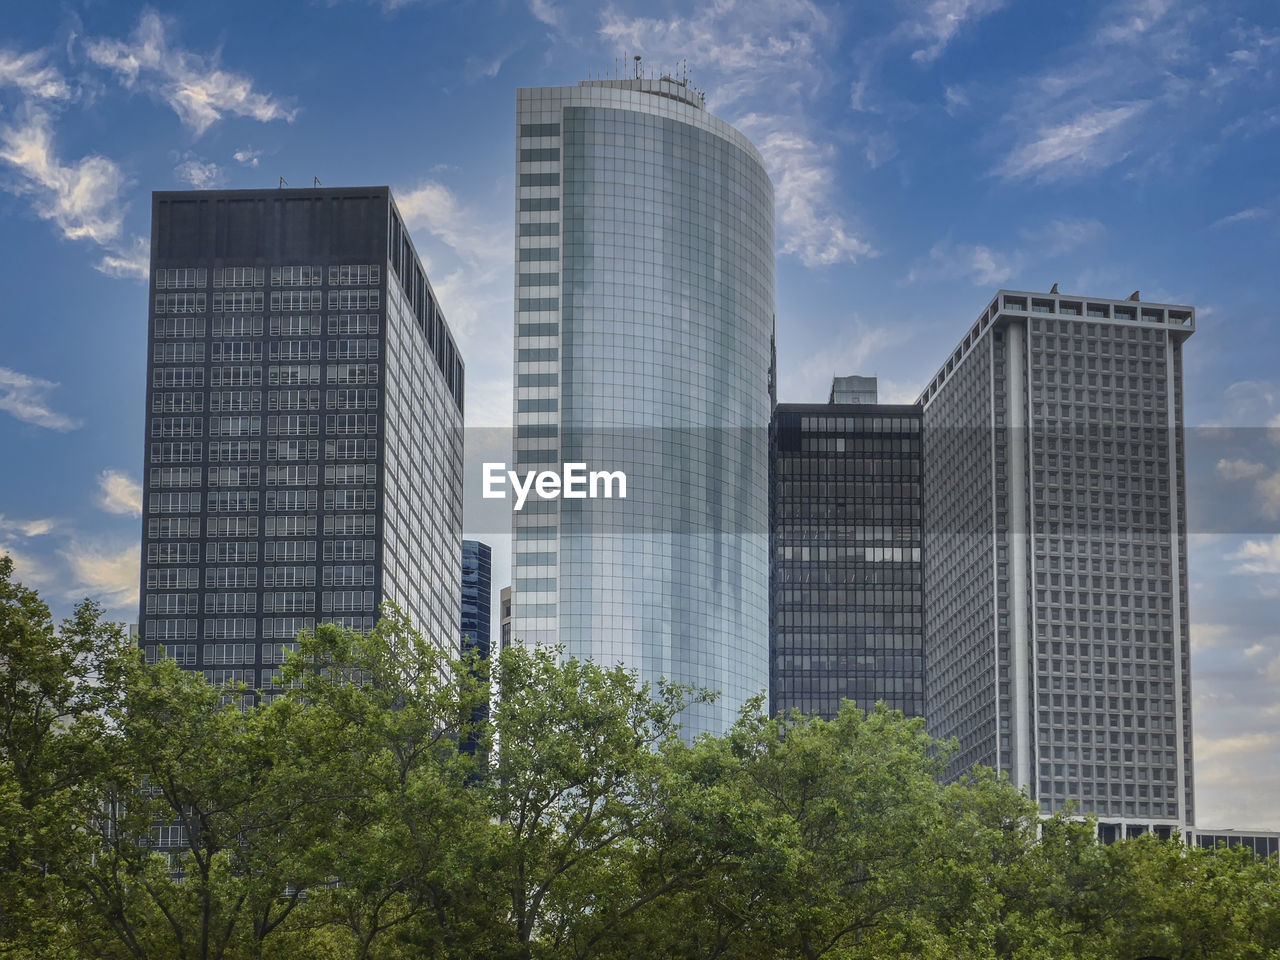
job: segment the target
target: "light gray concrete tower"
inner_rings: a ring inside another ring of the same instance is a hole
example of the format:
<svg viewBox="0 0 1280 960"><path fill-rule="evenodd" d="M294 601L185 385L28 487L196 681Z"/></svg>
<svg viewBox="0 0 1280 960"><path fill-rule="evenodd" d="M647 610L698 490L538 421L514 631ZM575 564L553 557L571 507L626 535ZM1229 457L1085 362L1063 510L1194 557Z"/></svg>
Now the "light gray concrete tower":
<svg viewBox="0 0 1280 960"><path fill-rule="evenodd" d="M950 772L955 776L978 762L1005 772L1050 814L1074 802L1080 813L1095 814L1109 832L1164 831L1194 824L1181 345L1194 330L1193 307L1059 295L1055 287L1049 295L1000 290L924 391L926 708L932 733L961 743Z"/></svg>
<svg viewBox="0 0 1280 960"><path fill-rule="evenodd" d="M774 303L773 191L759 154L740 132L706 112L701 94L679 82L666 78L583 82L576 86L520 89L517 96L517 158L515 313L515 463L519 472L570 462L627 473L627 501L531 499L515 517L513 638L526 643L560 642L569 655L633 667L646 681L669 680L719 691L718 702L693 708L683 717L687 735L725 730L747 698L766 691L768 680L768 462L769 384Z"/></svg>

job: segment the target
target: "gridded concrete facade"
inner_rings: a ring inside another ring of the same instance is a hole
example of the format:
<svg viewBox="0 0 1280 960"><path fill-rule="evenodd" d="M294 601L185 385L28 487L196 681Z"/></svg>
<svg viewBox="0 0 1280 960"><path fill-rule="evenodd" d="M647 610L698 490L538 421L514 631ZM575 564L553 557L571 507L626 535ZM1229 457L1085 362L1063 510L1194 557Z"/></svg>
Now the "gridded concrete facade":
<svg viewBox="0 0 1280 960"><path fill-rule="evenodd" d="M218 682L234 681L268 691L298 632L325 621L370 630L384 600L395 601L435 643L455 649L459 614L463 364L389 192L380 188L155 193L153 207L140 642L149 658L170 657Z"/></svg>
<svg viewBox="0 0 1280 960"><path fill-rule="evenodd" d="M1157 830L1194 823L1192 771L1182 413L1182 343L1195 329L1191 307L1001 290L923 393L925 449L926 711L934 734L961 741L952 775L980 762L1006 772L1051 814L1074 800L1079 811L1119 826L1142 824Z"/></svg>
<svg viewBox="0 0 1280 960"><path fill-rule="evenodd" d="M771 713L796 709L831 719L845 698L867 709L880 701L911 716L924 716L921 493L921 408L917 406L915 405L785 404L775 408L771 438Z"/></svg>
<svg viewBox="0 0 1280 960"><path fill-rule="evenodd" d="M694 708L684 718L686 734L725 731L746 699L768 689L767 471L774 288L772 188L758 153L738 131L705 112L700 95L671 80L632 80L517 91L515 458L519 472L574 461L628 475L628 501L532 499L515 518L513 637L522 642L563 642L567 655L632 666L650 683L662 678L720 691L718 703Z"/></svg>

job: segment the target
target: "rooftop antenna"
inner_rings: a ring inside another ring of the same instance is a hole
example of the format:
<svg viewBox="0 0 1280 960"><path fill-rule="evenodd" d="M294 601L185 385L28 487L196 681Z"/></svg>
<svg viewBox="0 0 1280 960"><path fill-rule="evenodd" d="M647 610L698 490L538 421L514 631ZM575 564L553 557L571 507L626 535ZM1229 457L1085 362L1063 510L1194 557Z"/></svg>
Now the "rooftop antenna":
<svg viewBox="0 0 1280 960"><path fill-rule="evenodd" d="M634 56L634 71L636 80L641 78L641 66L642 56L638 54Z"/></svg>
<svg viewBox="0 0 1280 960"><path fill-rule="evenodd" d="M279 181L278 188L282 188L288 185L287 180L283 176L279 176Z"/></svg>
<svg viewBox="0 0 1280 960"><path fill-rule="evenodd" d="M318 178L318 176L313 176L313 187L320 187L321 183Z"/></svg>
<svg viewBox="0 0 1280 960"><path fill-rule="evenodd" d="M1057 282L1054 282L1049 292L1051 294L1059 294L1058 284Z"/></svg>

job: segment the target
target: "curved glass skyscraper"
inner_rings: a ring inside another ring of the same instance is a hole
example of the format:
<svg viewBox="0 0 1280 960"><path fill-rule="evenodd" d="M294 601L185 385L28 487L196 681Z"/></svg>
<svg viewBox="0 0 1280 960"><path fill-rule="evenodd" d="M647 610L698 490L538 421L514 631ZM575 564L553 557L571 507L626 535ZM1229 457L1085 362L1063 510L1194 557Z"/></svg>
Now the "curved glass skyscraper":
<svg viewBox="0 0 1280 960"><path fill-rule="evenodd" d="M773 191L759 154L740 132L706 112L700 93L666 78L584 82L575 87L520 89L517 101L515 469L521 474L571 463L626 474L626 499L529 499L515 516L513 638L526 643L563 643L565 655L627 665L653 684L661 678L719 692L718 701L686 711L686 735L726 730L747 698L768 691L768 433L774 300Z"/></svg>

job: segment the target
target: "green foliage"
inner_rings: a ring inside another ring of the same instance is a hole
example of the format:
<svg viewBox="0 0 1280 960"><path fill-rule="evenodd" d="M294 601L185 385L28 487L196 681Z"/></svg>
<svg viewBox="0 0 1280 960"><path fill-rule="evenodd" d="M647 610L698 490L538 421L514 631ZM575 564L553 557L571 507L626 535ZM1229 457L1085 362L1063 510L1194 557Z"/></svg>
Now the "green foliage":
<svg viewBox="0 0 1280 960"><path fill-rule="evenodd" d="M150 664L88 603L58 627L37 595L13 581L9 559L0 557L0 958L71 960L309 960L453 958L616 960L627 958L1015 960L1280 957L1280 870L1235 852L1193 850L1149 837L1100 846L1088 821L1040 818L1034 804L989 770L946 785L938 779L949 748L929 740L922 723L881 707L866 713L849 703L834 720L764 716L760 701L749 705L730 735L687 743L678 736L681 711L707 694L677 687L643 688L629 671L561 659L558 650L512 648L488 664L446 656L394 610L367 637L326 625L300 639L278 685L258 701L165 663ZM490 683L500 696L486 714Z"/></svg>

